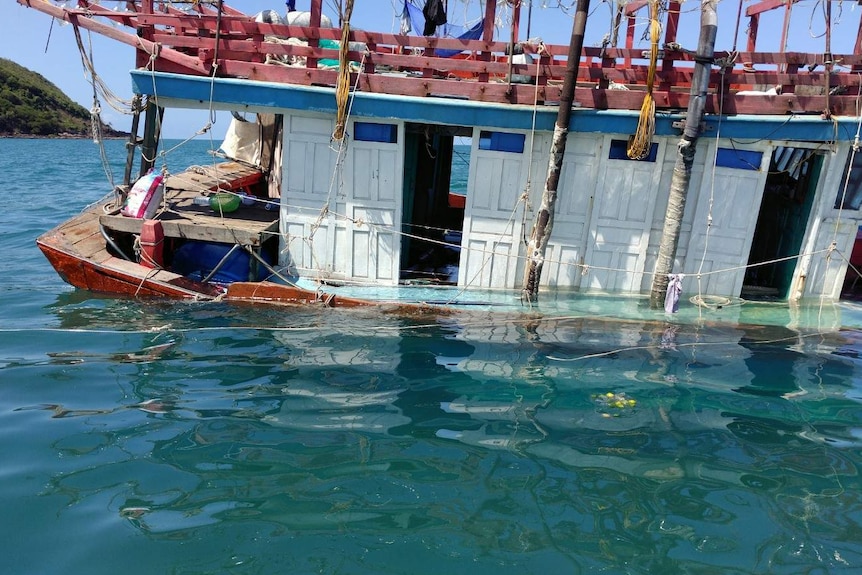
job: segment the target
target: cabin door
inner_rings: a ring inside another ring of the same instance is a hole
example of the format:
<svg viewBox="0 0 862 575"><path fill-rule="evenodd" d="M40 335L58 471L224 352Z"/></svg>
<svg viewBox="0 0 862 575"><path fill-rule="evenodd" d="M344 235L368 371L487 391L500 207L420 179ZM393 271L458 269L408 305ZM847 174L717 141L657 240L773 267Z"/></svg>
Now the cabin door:
<svg viewBox="0 0 862 575"><path fill-rule="evenodd" d="M692 228L686 254L684 270L687 275L703 274L699 285L692 285L688 290L704 294L736 297L740 295L745 273L744 265L752 244L752 239L769 163L769 154L758 151L749 151L721 147L716 154L715 142L710 142L705 151L712 165L706 165L699 187L691 189L688 195L690 203L696 202Z"/></svg>
<svg viewBox="0 0 862 575"><path fill-rule="evenodd" d="M400 125L371 123L355 121L352 125L353 140L349 144L344 170L344 212L349 220L344 228L338 227L334 241L335 269L352 281L380 285L393 285L397 283L400 246L397 225L401 217L400 192L402 184L402 158L398 142L403 138L403 131ZM340 198L336 205L342 205Z"/></svg>
<svg viewBox="0 0 862 575"><path fill-rule="evenodd" d="M284 121L282 183L281 193L284 204L281 209L281 242L279 260L280 265L288 266L294 274L307 277L330 276L333 271L333 260L332 249L335 226L331 224L332 218L319 218L321 211L335 195L336 182L332 176L337 157L329 143L334 125L331 119L292 115L286 115Z"/></svg>
<svg viewBox="0 0 862 575"><path fill-rule="evenodd" d="M519 262L519 252L523 235L524 207L521 198L525 190L532 157L528 134L520 132L496 132L477 129L474 134L469 180L469 191L464 226L466 240L460 262L462 274L459 285L466 286L510 289L521 286L523 263Z"/></svg>
<svg viewBox="0 0 862 575"><path fill-rule="evenodd" d="M662 163L657 161L663 152L664 144L654 143L650 153L645 160L629 160L625 154L628 141L606 138L608 154L600 171L600 176L596 190L595 205L592 215L585 263L590 266L588 277L582 283L582 287L595 290L631 292L640 290L658 188L660 184Z"/></svg>
<svg viewBox="0 0 862 575"><path fill-rule="evenodd" d="M460 134L472 135L470 130L456 127L408 124L406 129L404 151L403 208L401 219L402 236L401 240L400 281L405 284L458 284L460 251L464 219L471 141Z"/></svg>

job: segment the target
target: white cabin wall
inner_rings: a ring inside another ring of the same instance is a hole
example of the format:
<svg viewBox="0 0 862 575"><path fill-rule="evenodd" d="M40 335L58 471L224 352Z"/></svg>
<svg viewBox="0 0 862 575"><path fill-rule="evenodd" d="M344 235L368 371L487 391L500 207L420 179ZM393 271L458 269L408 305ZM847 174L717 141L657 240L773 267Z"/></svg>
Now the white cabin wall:
<svg viewBox="0 0 862 575"><path fill-rule="evenodd" d="M281 239L279 264L302 276L330 278L387 285L397 285L400 250L400 237L397 232L400 227L403 171L403 152L400 144L350 140L341 166L337 166L337 154L330 140L334 129L332 117L300 115L285 115L283 189L281 203ZM403 124L398 124L398 142L403 142L404 135ZM321 211L326 205L329 211L321 217ZM352 133L352 122L348 127L348 134Z"/></svg>
<svg viewBox="0 0 862 575"><path fill-rule="evenodd" d="M656 194L656 201L653 213L653 218L641 284L641 293L650 293L663 230L674 167L677 159L679 137L665 137L661 177ZM698 198L696 194L688 193L680 231L675 259L672 268L675 273L683 269L682 263L686 260ZM700 189L706 162L710 156L705 145L700 145L697 149L691 169L689 184L689 190Z"/></svg>
<svg viewBox="0 0 862 575"><path fill-rule="evenodd" d="M323 276L383 285L398 285L401 239L398 233L402 216L404 124L398 124L398 143L351 141L339 176L330 140L334 125L330 116L285 114L280 264L307 277ZM626 139L624 135L570 133L562 168L554 226L542 275L542 287L649 292L667 204L678 136L656 137L660 149L656 163L607 159L611 139ZM798 142L759 142L750 144L703 138L694 161L674 271L685 272L684 292L736 297L740 294L772 152L776 146L800 147ZM521 288L526 249L521 240L532 228L547 174L551 133L526 134L524 153L479 150L480 127L475 127L473 135L459 279L461 287ZM840 143L836 152L825 156L803 244L803 252L823 251L835 240L837 252L828 261L821 253L803 257L797 267L790 296L838 298L849 258L862 212L834 210L835 197L842 185L850 143ZM716 146L763 152L759 171L713 166ZM518 203L529 182L531 212ZM328 202L330 214L320 219L319 214ZM703 271L699 289L694 276ZM334 217L337 213L360 223ZM588 266L586 275L579 264Z"/></svg>
<svg viewBox="0 0 862 575"><path fill-rule="evenodd" d="M581 133L569 133L567 145L560 174L553 232L547 246L546 261L543 267L541 286L561 288L579 288L583 277L581 271L586 255L586 244L601 161L604 151L604 139L601 135ZM529 213L528 231L532 229L536 211L540 205L549 166L548 159L552 137L549 133L542 141L544 145L534 162L533 181L531 200L533 211ZM526 256L525 248L521 253Z"/></svg>
<svg viewBox="0 0 862 575"><path fill-rule="evenodd" d="M580 286L589 290L616 292L640 292L643 277L657 192L661 179L665 142L657 139L657 158L655 162L608 158L612 140L626 140L628 136L608 135L604 137L604 150L601 157L593 209L591 213L586 249L586 265L590 266Z"/></svg>

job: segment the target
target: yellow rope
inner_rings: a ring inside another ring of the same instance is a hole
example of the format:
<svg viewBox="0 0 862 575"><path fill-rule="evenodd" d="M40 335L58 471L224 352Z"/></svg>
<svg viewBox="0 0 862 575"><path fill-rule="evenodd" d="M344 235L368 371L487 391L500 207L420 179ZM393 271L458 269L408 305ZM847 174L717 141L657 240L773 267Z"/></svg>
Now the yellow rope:
<svg viewBox="0 0 862 575"><path fill-rule="evenodd" d="M352 15L353 5L353 0L347 0L343 19L341 40L339 54L339 67L336 88L336 100L337 106L336 125L333 135L333 139L337 141L343 141L347 118L347 107L349 96L350 77L349 79L350 69L348 58L350 26L350 19Z"/></svg>
<svg viewBox="0 0 862 575"><path fill-rule="evenodd" d="M655 126L655 102L652 95L657 66L659 37L661 32L658 16L659 0L650 0L650 38L651 42L650 59L647 82L647 89L642 106L639 119L638 127L627 148L627 156L631 159L639 160L645 158L650 152Z"/></svg>

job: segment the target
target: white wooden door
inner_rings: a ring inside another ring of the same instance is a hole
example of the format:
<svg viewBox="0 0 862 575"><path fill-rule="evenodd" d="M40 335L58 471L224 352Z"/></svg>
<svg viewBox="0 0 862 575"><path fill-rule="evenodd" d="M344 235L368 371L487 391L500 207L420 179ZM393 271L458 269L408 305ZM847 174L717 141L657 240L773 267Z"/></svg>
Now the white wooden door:
<svg viewBox="0 0 862 575"><path fill-rule="evenodd" d="M328 273L332 267L332 244L330 220L317 218L330 197L330 193L333 188L332 176L336 156L329 143L333 127L331 118L287 115L285 120L283 144L284 160L282 167L282 196L281 203L279 264L290 268L292 272L304 276L314 276L322 272Z"/></svg>
<svg viewBox="0 0 862 575"><path fill-rule="evenodd" d="M739 296L742 289L747 264L771 157L771 148L763 152L759 170L706 166L699 189L689 190L689 202L695 192L696 208L684 268L686 275L695 275L686 291L694 292L698 290L696 275L701 272L699 291L705 295ZM707 158L715 157L715 142L710 142Z"/></svg>
<svg viewBox="0 0 862 575"><path fill-rule="evenodd" d="M591 220L586 256L586 263L590 266L586 280L581 284L585 287L603 291L626 292L640 291L658 187L661 177L661 162L608 159L605 153L600 172ZM664 142L660 142L657 157L662 159ZM605 139L606 149L610 149L611 141L610 137Z"/></svg>
<svg viewBox="0 0 862 575"><path fill-rule="evenodd" d="M344 169L345 173L344 200L338 202L348 219L338 221L335 237L335 273L353 281L372 283L378 285L396 285L398 281L398 268L400 260L400 237L397 232L400 225L402 208L403 152L398 142L403 142L403 127L399 126L397 142L391 143L360 141L350 141Z"/></svg>
<svg viewBox="0 0 862 575"><path fill-rule="evenodd" d="M470 165L467 202L464 223L464 235L460 260L459 285L474 287L512 288L516 286L517 277L519 244L522 229L519 200L525 186L527 174L526 153L503 152L479 149L479 129L474 134Z"/></svg>

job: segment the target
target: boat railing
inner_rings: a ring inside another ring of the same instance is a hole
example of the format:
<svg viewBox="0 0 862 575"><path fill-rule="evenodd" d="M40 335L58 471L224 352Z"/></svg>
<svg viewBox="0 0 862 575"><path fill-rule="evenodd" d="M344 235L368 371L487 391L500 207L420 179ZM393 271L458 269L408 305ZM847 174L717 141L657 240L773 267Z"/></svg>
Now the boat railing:
<svg viewBox="0 0 862 575"><path fill-rule="evenodd" d="M283 25L259 22L230 8L219 14L207 7L199 13L187 13L168 6L158 12L153 2L130 2L138 11L118 12L83 1L84 7L64 8L45 2L18 2L134 46L138 51L138 66L160 71L203 76L216 76L311 86L336 86L340 56L340 28ZM358 91L417 97L440 97L506 104L537 105L557 104L567 64L568 47L563 45L471 40L380 33L351 29L345 63L352 69L351 85ZM795 114L856 115L862 68L862 55L848 54L747 51L714 53L706 109L708 113L743 114ZM649 50L626 47L585 47L579 63L575 101L582 108L640 110L650 71ZM696 54L675 42L664 42L660 49L652 94L657 110L682 110L687 107ZM129 32L115 28L114 23L129 27ZM441 51L457 54L440 58ZM524 58L513 58L512 53L524 53Z"/></svg>

